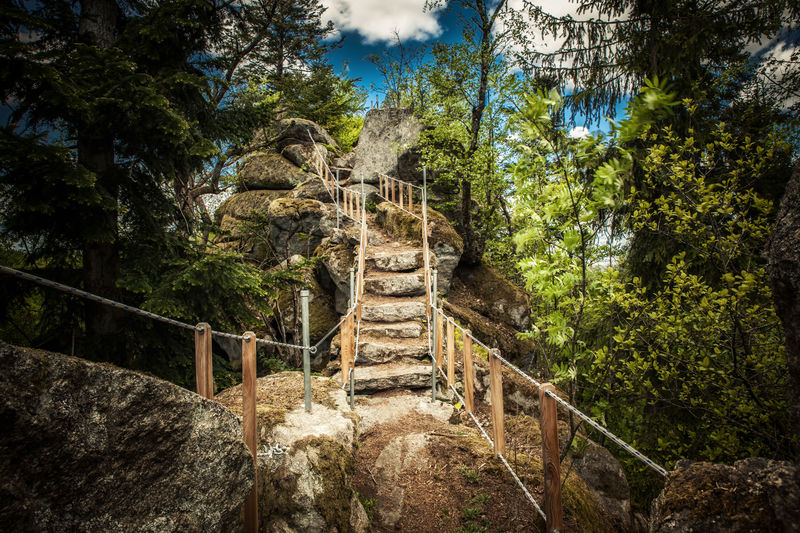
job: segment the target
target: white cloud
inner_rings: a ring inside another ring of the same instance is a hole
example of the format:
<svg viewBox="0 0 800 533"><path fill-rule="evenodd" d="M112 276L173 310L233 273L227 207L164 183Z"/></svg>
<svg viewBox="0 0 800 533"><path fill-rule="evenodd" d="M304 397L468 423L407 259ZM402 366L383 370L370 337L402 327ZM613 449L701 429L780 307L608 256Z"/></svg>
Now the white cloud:
<svg viewBox="0 0 800 533"><path fill-rule="evenodd" d="M443 32L436 17L436 12L424 12L425 0L322 0L322 3L327 9L323 16L323 23L331 19L338 31L357 31L366 43L393 42L396 32L403 41L416 40L420 41L437 37Z"/></svg>
<svg viewBox="0 0 800 533"><path fill-rule="evenodd" d="M569 132L569 137L577 139L584 138L590 135L590 131L585 127L581 126L577 126L572 128Z"/></svg>

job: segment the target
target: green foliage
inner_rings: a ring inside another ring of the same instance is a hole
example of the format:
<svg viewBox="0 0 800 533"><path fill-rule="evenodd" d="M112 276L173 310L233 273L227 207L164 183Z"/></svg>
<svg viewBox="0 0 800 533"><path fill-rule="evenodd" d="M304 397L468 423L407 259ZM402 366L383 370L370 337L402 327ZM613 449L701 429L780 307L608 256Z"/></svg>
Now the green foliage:
<svg viewBox="0 0 800 533"><path fill-rule="evenodd" d="M520 156L514 170L518 203L515 215L524 229L515 235L515 243L524 257L519 266L528 289L532 291L539 305L529 337L538 342L556 383L569 383L572 391L581 364L584 370L593 352L579 334L587 319L586 306L596 291L594 285L599 273L598 266L605 262L613 262L619 253L613 210L622 203L623 185L633 166L632 153L618 144L645 131L675 103L662 84L654 83L630 104L627 119L613 125L611 140L599 135L578 139L572 138L551 119L562 109L563 101L555 90L528 95L515 121L524 141L519 147Z"/></svg>
<svg viewBox="0 0 800 533"><path fill-rule="evenodd" d="M528 224L515 238L525 258L520 265L527 285L534 295L533 328L526 335L539 343L544 357L540 370L569 390L573 399L626 440L669 469L681 457L725 462L752 455L787 457L790 452L783 331L773 309L762 255L773 222L774 204L760 193L773 178L789 149L778 131L755 139L722 122L696 138L692 129L680 136L673 127L651 128L671 110L690 115L696 107L690 99L679 106L663 84L653 81L629 106L626 119L612 126L610 137L599 135L573 140L553 121L562 102L555 92L528 97L518 118L524 142L519 163L514 170L520 199L514 214ZM671 255L649 280L630 275L640 257L629 253L631 238L644 232L671 243ZM635 461L624 458L637 501L643 503L659 486L659 480Z"/></svg>

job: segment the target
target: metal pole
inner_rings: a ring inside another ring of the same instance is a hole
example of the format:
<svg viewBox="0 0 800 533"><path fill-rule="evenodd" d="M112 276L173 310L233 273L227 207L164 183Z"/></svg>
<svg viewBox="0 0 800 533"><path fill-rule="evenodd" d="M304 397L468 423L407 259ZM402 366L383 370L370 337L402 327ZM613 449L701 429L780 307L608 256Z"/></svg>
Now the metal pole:
<svg viewBox="0 0 800 533"><path fill-rule="evenodd" d="M350 374L349 378L350 398L350 405L352 411L354 408L354 370L355 369L351 368L349 374Z"/></svg>
<svg viewBox="0 0 800 533"><path fill-rule="evenodd" d="M355 269L351 267L350 272L350 277L349 281L350 289L350 302L348 308L353 306L355 302L354 288L355 282Z"/></svg>
<svg viewBox="0 0 800 533"><path fill-rule="evenodd" d="M339 167L336 170L336 188L335 186L336 192L335 196L336 202L336 217L337 215L336 224L337 222L336 228L338 229L340 228L339 197Z"/></svg>
<svg viewBox="0 0 800 533"><path fill-rule="evenodd" d="M431 298L432 302L428 302L428 305L433 305L433 309L431 312L434 318L433 322L434 328L434 342L433 344L434 348L431 353L432 363L431 386L432 401L435 401L436 397L436 370L437 366L435 345L437 341L442 342L436 338L436 320L438 320L435 303L436 303L436 296L438 272L437 269L433 269L432 273L433 279L433 288Z"/></svg>
<svg viewBox="0 0 800 533"><path fill-rule="evenodd" d="M301 289L300 293L302 324L302 344L307 348L303 348L304 385L305 399L305 411L311 413L311 401L310 352L308 347L310 344L309 319L309 289Z"/></svg>

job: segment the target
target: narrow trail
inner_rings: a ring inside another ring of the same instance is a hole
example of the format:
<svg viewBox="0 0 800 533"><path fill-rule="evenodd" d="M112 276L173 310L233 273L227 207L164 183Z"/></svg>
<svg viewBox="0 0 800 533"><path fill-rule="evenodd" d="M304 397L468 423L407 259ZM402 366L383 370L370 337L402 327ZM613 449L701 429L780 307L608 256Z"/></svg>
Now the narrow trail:
<svg viewBox="0 0 800 533"><path fill-rule="evenodd" d="M385 232L377 222L377 216L372 214L368 216L369 238L366 255L364 294L358 352L358 360L355 366L355 391L360 394L403 389L418 389L430 386L431 374L430 363L422 360L428 358L428 335L425 317L425 292L423 254L422 246L412 242L396 240ZM337 379L341 382L341 375L336 375Z"/></svg>

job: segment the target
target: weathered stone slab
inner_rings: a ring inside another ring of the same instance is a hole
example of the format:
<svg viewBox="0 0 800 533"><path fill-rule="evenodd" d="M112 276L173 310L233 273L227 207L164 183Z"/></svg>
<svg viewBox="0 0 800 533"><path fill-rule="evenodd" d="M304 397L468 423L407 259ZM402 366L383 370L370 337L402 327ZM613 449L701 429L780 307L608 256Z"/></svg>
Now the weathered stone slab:
<svg viewBox="0 0 800 533"><path fill-rule="evenodd" d="M369 334L391 338L417 338L423 333L423 325L418 322L375 323L365 322L362 321L361 330L362 334Z"/></svg>
<svg viewBox="0 0 800 533"><path fill-rule="evenodd" d="M426 388L430 387L431 379L431 368L430 364L394 363L389 365L361 366L356 365L354 388L358 393L383 391L404 388L411 389Z"/></svg>
<svg viewBox="0 0 800 533"><path fill-rule="evenodd" d="M417 296L425 294L424 276L421 274L399 274L379 277L365 278L365 290L370 293L385 296Z"/></svg>
<svg viewBox="0 0 800 533"><path fill-rule="evenodd" d="M367 262L376 269L381 271L398 272L417 270L423 266L423 255L421 250L393 251L382 252L374 252L371 256L367 258Z"/></svg>
<svg viewBox="0 0 800 533"><path fill-rule="evenodd" d="M362 308L362 320L377 322L403 322L421 318L425 315L425 304L422 302L399 301L399 302L372 304L365 303Z"/></svg>
<svg viewBox="0 0 800 533"><path fill-rule="evenodd" d="M371 365L384 364L404 358L421 358L428 355L428 349L426 344L405 344L386 342L381 342L373 340L367 340L359 343L358 364Z"/></svg>

